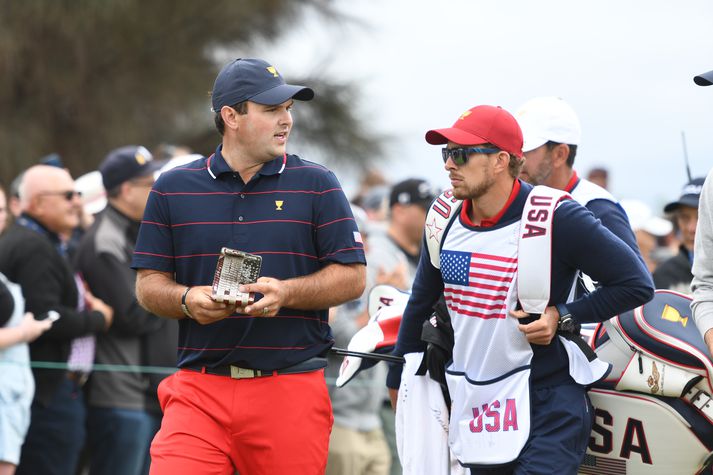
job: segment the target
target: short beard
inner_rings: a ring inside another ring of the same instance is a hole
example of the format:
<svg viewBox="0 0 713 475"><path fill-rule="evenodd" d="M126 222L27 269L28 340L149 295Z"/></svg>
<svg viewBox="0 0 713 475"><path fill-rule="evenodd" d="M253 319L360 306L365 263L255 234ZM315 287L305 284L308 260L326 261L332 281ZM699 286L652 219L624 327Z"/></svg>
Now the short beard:
<svg viewBox="0 0 713 475"><path fill-rule="evenodd" d="M488 174L483 180L483 181L474 187L470 187L467 189L454 189L453 192L454 197L460 200L464 200L468 199L475 200L480 198L486 194L495 184L495 179L492 174Z"/></svg>

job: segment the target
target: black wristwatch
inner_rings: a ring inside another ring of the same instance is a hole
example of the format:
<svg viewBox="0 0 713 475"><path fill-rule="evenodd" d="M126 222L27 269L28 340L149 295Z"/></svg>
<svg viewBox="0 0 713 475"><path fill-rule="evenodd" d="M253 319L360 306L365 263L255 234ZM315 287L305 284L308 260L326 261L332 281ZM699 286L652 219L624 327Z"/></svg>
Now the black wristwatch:
<svg viewBox="0 0 713 475"><path fill-rule="evenodd" d="M557 331L565 333L574 333L577 329L577 325L573 317L569 312L565 305L560 304L556 306L556 307L560 315L559 317Z"/></svg>

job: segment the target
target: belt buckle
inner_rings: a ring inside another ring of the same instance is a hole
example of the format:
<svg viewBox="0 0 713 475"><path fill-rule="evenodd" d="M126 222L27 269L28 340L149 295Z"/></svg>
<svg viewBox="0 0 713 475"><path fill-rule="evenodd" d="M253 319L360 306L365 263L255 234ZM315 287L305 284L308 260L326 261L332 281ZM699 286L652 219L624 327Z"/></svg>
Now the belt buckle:
<svg viewBox="0 0 713 475"><path fill-rule="evenodd" d="M248 369L230 365L230 377L233 379L250 379L261 376L261 372L258 370Z"/></svg>

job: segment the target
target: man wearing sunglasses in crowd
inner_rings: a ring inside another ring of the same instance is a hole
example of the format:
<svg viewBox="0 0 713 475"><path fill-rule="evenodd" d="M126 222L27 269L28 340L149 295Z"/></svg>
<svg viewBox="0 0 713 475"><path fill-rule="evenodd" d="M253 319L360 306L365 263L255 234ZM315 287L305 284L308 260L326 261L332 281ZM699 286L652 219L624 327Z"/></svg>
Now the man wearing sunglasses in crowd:
<svg viewBox="0 0 713 475"><path fill-rule="evenodd" d="M588 444L593 413L584 386L601 375L582 371L587 362L580 350L555 337L581 323L602 321L647 302L653 295L652 278L635 252L607 229L583 207L566 196L552 209L551 254L533 274L524 274L520 267L538 257L522 254L519 243L538 227L539 216L523 215L524 206L547 192L557 198L557 190L534 191L532 186L518 179L522 162L522 131L513 116L499 107L477 106L463 113L452 127L428 131L425 138L429 144L444 144L443 157L452 187L432 205L454 217L444 229L438 229L427 220L422 256L409 303L404 313L395 353L406 357L406 362L426 348L420 338L422 325L441 294L445 296L455 336L452 361L445 371L451 398L449 445L454 457L474 474L575 474ZM521 281L539 281L551 275L546 308L540 315L525 313L519 306ZM568 302L572 282L580 269L600 282L600 287L585 297ZM411 375L399 366L391 367L388 382L394 403L402 404L410 395L396 391L403 376L405 382ZM403 428L407 434L420 434L416 427ZM437 242L436 251L428 243L430 238ZM570 366L570 360L586 363Z"/></svg>
<svg viewBox="0 0 713 475"><path fill-rule="evenodd" d="M66 242L61 236L67 236L78 226L80 201L70 174L64 169L46 165L35 165L25 172L19 187L19 204L22 212L15 222L0 238L0 271L10 280L20 285L26 301L26 310L39 317L52 310L58 312L59 318L46 333L30 344L31 360L56 363L60 368L46 369L32 369L37 387L32 405L30 426L23 447L17 474L59 473L74 474L85 436L85 410L82 387L87 378L94 359L94 334L106 331L112 323L113 309L86 290L79 276L74 274L68 262ZM66 363L68 370L62 369Z"/></svg>

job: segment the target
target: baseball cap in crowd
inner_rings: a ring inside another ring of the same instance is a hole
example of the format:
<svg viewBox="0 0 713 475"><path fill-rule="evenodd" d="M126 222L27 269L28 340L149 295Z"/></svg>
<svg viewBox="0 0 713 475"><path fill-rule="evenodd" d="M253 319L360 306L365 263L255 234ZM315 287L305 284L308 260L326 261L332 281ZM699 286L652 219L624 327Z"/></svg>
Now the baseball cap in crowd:
<svg viewBox="0 0 713 475"><path fill-rule="evenodd" d="M98 170L94 170L79 177L75 180L75 190L81 193L81 198L83 209L86 214L93 215L103 210L107 205L106 191L103 184L103 179L101 174Z"/></svg>
<svg viewBox="0 0 713 475"><path fill-rule="evenodd" d="M44 156L39 159L39 163L42 164L52 166L59 168L64 168L64 164L60 155L56 153L51 153Z"/></svg>
<svg viewBox="0 0 713 475"><path fill-rule="evenodd" d="M224 66L216 78L212 93L212 105L213 111L218 112L224 106L231 106L247 100L260 104L269 105L281 104L291 98L306 101L311 100L314 96L313 90L307 87L287 84L276 68L265 61L260 59L245 59L239 58Z"/></svg>
<svg viewBox="0 0 713 475"><path fill-rule="evenodd" d="M694 81L697 85L702 86L708 86L713 85L713 70L705 73L703 73L694 77Z"/></svg>
<svg viewBox="0 0 713 475"><path fill-rule="evenodd" d="M559 97L549 96L533 98L522 105L514 115L522 128L524 140L523 151L528 152L537 148L550 141L571 145L579 145L581 140L581 127L579 119L571 106Z"/></svg>
<svg viewBox="0 0 713 475"><path fill-rule="evenodd" d="M673 224L668 220L658 216L654 215L650 207L642 201L633 199L622 199L620 204L626 213L631 227L633 231L642 230L654 236L661 237L665 236L673 231Z"/></svg>
<svg viewBox="0 0 713 475"><path fill-rule="evenodd" d="M162 164L157 161L153 160L152 154L143 146L129 145L112 150L106 157L99 167L105 189L108 191L131 179L152 175Z"/></svg>
<svg viewBox="0 0 713 475"><path fill-rule="evenodd" d="M700 196L705 178L706 177L698 177L700 178L695 178L690 181L683 187L680 198L676 201L667 204L664 208L664 213L669 213L674 211L681 206L689 206L697 209L699 205Z"/></svg>
<svg viewBox="0 0 713 475"><path fill-rule="evenodd" d="M413 204L418 205L427 210L437 195L433 187L427 181L420 179L407 179L394 185L391 190L389 204L392 208L396 203L404 205Z"/></svg>
<svg viewBox="0 0 713 475"><path fill-rule="evenodd" d="M482 105L471 108L463 113L450 128L429 130L425 137L428 143L434 145L445 144L450 141L460 145L469 145L492 144L500 149L518 157L522 157L522 151L523 139L520 127L515 119L510 113L498 106Z"/></svg>

